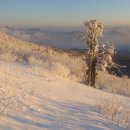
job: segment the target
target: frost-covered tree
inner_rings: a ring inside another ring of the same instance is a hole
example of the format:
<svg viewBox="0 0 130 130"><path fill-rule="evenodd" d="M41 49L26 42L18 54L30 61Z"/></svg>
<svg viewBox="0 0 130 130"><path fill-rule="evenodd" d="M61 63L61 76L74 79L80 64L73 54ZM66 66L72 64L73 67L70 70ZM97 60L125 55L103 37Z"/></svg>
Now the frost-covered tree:
<svg viewBox="0 0 130 130"><path fill-rule="evenodd" d="M86 49L88 49L85 54L83 58L85 61L87 68L86 67L85 77L86 79L85 84L87 85L94 86L95 88L95 83L97 72L98 70L105 71L109 68L114 67L118 68L119 66L112 61L112 57L114 56L115 52L115 50L113 46L107 43L102 43L98 41L98 38L102 36L102 34L104 27L102 23L99 23L95 20L92 20L84 22L85 27L86 31L86 33L84 37L86 45Z"/></svg>

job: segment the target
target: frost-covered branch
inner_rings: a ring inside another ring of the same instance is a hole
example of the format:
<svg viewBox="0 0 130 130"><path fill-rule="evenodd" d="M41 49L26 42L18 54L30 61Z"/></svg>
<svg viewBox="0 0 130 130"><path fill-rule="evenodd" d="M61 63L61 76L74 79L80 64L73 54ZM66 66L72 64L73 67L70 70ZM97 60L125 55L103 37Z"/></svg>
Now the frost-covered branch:
<svg viewBox="0 0 130 130"><path fill-rule="evenodd" d="M95 20L85 21L84 24L86 29L86 33L84 37L83 37L85 41L86 45L86 47L88 50L87 54L84 55L83 60L84 58L86 65L87 63L88 69L86 71L86 84L88 85L95 86L95 79L97 74L97 70L106 71L107 69L112 67L120 69L118 68L122 67L113 62L113 57L115 54L115 48L111 45L107 43L100 43L98 40L98 38L102 36L102 34L104 27L102 23L99 23Z"/></svg>

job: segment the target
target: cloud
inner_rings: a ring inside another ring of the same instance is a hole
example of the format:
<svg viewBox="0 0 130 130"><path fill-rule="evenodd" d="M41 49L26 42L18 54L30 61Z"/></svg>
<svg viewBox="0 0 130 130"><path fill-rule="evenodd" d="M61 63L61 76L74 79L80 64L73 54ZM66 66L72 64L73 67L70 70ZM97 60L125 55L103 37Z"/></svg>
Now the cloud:
<svg viewBox="0 0 130 130"><path fill-rule="evenodd" d="M125 28L121 27L117 27L119 28L113 29L112 28L105 32L104 37L105 41L106 39L117 47L117 48L122 49L130 49L130 38L129 33L130 35L130 29L123 27Z"/></svg>
<svg viewBox="0 0 130 130"><path fill-rule="evenodd" d="M80 31L59 32L49 31L42 29L37 28L23 29L13 28L6 26L4 27L0 27L0 31L3 32L4 32L19 39L24 40L38 44L46 44L54 47L65 48L65 49L72 48L84 48L85 44L81 36L84 33ZM119 27L117 28L111 27L107 28L104 31L103 41L108 41L116 46L117 48L122 49L130 49L130 35L129 37L130 32L130 28L124 27Z"/></svg>

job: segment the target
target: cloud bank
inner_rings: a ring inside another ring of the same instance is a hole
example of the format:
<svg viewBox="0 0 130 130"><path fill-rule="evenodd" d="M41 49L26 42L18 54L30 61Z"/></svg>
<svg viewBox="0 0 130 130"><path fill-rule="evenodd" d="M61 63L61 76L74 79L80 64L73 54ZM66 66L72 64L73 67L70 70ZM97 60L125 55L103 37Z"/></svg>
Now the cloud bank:
<svg viewBox="0 0 130 130"><path fill-rule="evenodd" d="M67 49L77 48L82 49L84 48L85 44L81 36L83 35L83 32L79 31L59 32L49 31L42 29L37 28L23 29L13 28L6 26L2 27L0 27L0 31L8 34L17 38L38 44L46 44L51 46L56 47ZM130 28L124 27L109 27L104 30L103 41L107 41L106 40L113 44L117 49L124 50L130 50Z"/></svg>

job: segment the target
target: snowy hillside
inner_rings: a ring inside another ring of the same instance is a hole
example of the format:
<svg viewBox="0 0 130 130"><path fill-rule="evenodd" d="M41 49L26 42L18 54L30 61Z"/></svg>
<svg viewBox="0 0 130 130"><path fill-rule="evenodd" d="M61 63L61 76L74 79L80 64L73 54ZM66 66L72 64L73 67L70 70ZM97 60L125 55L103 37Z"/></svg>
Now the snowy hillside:
<svg viewBox="0 0 130 130"><path fill-rule="evenodd" d="M57 76L42 68L36 67L38 66L32 67L27 65L23 65L14 63L10 63L0 62L0 66L1 66L0 70L1 76L1 85L5 84L12 81L18 85L14 86L20 91L23 90L24 99L23 103L23 107L21 111L13 110L5 117L2 117L0 121L0 130L58 130L121 130L119 129L125 130L124 126L117 126L112 124L111 120L105 118L97 109L98 104L102 104L105 100L110 100L115 99L122 100L126 108L130 108L130 98L124 97L118 95L105 92L85 86L85 85L69 80ZM9 81L4 82L5 77ZM14 88L12 85L12 91Z"/></svg>
<svg viewBox="0 0 130 130"><path fill-rule="evenodd" d="M36 45L34 44L19 40L2 33L0 33L0 96L0 130L126 130L130 129L130 85L130 79L127 77L120 78L106 74L100 73L97 83L97 87L106 91L104 91L87 86L83 85L84 78L83 73L84 67L84 63L80 57L81 56L73 57L64 52L55 51L49 47Z"/></svg>

